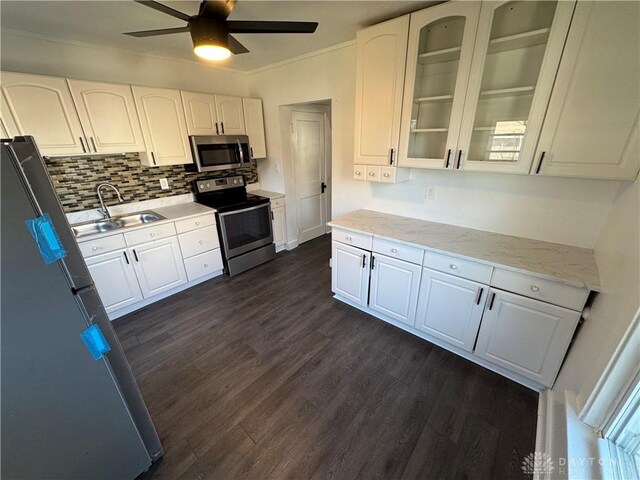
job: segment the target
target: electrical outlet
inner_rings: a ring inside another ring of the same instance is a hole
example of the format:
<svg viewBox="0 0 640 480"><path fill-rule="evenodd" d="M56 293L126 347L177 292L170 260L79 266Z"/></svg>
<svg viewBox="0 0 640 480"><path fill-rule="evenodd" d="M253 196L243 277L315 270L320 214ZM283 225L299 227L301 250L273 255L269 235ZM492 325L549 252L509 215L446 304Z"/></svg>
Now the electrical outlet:
<svg viewBox="0 0 640 480"><path fill-rule="evenodd" d="M167 178L161 178L160 181L160 185L162 190L166 190L169 189L169 186Z"/></svg>
<svg viewBox="0 0 640 480"><path fill-rule="evenodd" d="M425 195L425 199L430 200L434 200L435 196L435 187L433 186L427 186L426 188Z"/></svg>

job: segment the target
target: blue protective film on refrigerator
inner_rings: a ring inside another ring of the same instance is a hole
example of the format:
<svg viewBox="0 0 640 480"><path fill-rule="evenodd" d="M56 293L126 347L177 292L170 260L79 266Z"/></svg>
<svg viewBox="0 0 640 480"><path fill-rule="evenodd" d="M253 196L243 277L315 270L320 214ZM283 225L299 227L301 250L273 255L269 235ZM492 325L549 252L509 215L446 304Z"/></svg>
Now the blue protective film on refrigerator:
<svg viewBox="0 0 640 480"><path fill-rule="evenodd" d="M45 214L38 218L26 220L25 223L29 231L35 240L41 255L47 265L65 257L67 253L62 244L56 232L53 224L49 215Z"/></svg>
<svg viewBox="0 0 640 480"><path fill-rule="evenodd" d="M110 351L110 347L103 335L98 326L94 324L81 333L81 337L94 359L98 360L106 353Z"/></svg>

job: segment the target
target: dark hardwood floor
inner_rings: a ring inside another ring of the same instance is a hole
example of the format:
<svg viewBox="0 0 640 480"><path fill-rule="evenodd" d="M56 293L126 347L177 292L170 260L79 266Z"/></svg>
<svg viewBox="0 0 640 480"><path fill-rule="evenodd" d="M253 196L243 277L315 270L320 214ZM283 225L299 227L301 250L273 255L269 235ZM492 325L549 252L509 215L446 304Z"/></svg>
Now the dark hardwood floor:
<svg viewBox="0 0 640 480"><path fill-rule="evenodd" d="M481 367L333 299L330 284L330 238L325 236L278 255L276 260L236 277L218 277L114 322L163 443L166 455L140 478L233 479L330 479L531 478L520 469L523 457L534 450L537 394Z"/></svg>

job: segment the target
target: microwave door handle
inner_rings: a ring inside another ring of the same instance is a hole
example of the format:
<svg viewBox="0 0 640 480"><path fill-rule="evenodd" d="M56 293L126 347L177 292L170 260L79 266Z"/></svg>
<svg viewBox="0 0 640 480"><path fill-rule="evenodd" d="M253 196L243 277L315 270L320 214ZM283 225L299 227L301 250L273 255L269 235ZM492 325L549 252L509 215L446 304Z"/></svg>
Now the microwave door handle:
<svg viewBox="0 0 640 480"><path fill-rule="evenodd" d="M243 151L242 146L239 139L236 140L236 141L240 157L240 163L243 164L245 163L244 159L244 155Z"/></svg>

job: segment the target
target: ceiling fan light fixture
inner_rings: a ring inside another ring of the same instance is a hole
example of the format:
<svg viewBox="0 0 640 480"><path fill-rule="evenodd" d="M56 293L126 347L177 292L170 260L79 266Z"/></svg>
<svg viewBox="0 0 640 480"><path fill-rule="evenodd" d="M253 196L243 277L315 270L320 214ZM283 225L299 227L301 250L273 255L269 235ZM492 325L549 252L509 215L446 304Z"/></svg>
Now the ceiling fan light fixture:
<svg viewBox="0 0 640 480"><path fill-rule="evenodd" d="M213 44L206 44L194 45L194 53L198 56L204 59L212 61L219 61L224 60L230 57L231 53L227 47L219 45Z"/></svg>

